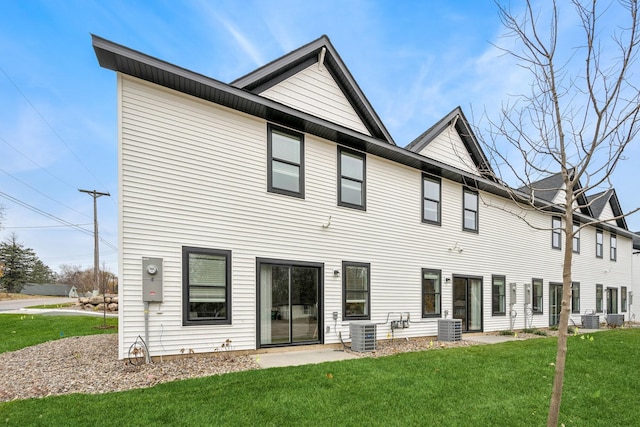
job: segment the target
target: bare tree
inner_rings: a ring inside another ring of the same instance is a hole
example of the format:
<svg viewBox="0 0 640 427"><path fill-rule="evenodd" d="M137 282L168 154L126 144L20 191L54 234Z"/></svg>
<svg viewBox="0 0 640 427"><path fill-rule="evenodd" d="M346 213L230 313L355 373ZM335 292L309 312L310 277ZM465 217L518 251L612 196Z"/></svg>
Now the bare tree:
<svg viewBox="0 0 640 427"><path fill-rule="evenodd" d="M506 30L504 42L512 45L497 47L515 59L532 77L526 93L515 95L502 107L498 119L489 119L490 144L486 144L495 170L490 178L503 182L508 178L517 181L517 185L504 187L518 207L511 212L536 228L527 218L527 212L532 210L562 217L562 227L565 239L562 270L563 284L555 374L547 424L557 427L559 416L565 367L572 278L573 237L580 229L602 221L579 213L589 212L590 207L612 187L610 179L626 148L637 135L640 109L640 93L638 87L638 75L633 74L637 48L640 41L637 0L629 0L603 4L592 1L573 0L569 6L543 2L540 10L535 9L531 0L527 0L522 14L513 13L508 6L498 5L500 18ZM576 22L581 34L581 42L566 40L571 46L562 45L562 28L559 23ZM639 209L635 209L606 220L619 219ZM552 175L557 178L550 189L551 182L542 178ZM564 194L552 200L543 196L549 194ZM596 190L600 196L586 197ZM575 13L569 17L560 13ZM580 225L574 226L577 217Z"/></svg>

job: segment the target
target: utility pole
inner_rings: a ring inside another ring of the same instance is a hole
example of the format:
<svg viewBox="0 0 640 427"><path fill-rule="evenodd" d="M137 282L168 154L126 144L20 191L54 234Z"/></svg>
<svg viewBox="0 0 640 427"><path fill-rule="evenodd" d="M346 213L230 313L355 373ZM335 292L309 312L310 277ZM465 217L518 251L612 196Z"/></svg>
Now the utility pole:
<svg viewBox="0 0 640 427"><path fill-rule="evenodd" d="M78 191L89 194L93 197L94 221L94 291L98 290L99 262L99 240L98 231L97 208L97 198L101 196L110 196L109 192L99 192L95 190L87 190L79 189Z"/></svg>

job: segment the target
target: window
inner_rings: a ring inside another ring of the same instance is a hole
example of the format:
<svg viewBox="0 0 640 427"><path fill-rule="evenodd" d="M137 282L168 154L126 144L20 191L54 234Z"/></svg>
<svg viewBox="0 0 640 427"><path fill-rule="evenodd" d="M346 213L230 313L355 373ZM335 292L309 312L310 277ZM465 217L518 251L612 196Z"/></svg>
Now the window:
<svg viewBox="0 0 640 427"><path fill-rule="evenodd" d="M580 253L580 227L579 223L573 223L573 252L576 253Z"/></svg>
<svg viewBox="0 0 640 427"><path fill-rule="evenodd" d="M599 258L603 258L603 231L599 229L596 229L596 257Z"/></svg>
<svg viewBox="0 0 640 427"><path fill-rule="evenodd" d="M303 135L298 133L281 128L272 125L268 125L268 191L270 192L288 195L296 197L304 198L304 140Z"/></svg>
<svg viewBox="0 0 640 427"><path fill-rule="evenodd" d="M505 283L505 276L497 276L495 274L492 278L492 315L505 315L506 313Z"/></svg>
<svg viewBox="0 0 640 427"><path fill-rule="evenodd" d="M366 208L366 166L364 154L340 147L338 147L338 205L365 210Z"/></svg>
<svg viewBox="0 0 640 427"><path fill-rule="evenodd" d="M465 188L463 192L463 230L467 231L471 231L478 232L478 193L466 188Z"/></svg>
<svg viewBox="0 0 640 427"><path fill-rule="evenodd" d="M440 202L441 198L441 179L424 175L422 188L423 192L423 210L422 221L436 224L440 224L441 206Z"/></svg>
<svg viewBox="0 0 640 427"><path fill-rule="evenodd" d="M615 261L617 260L617 237L615 234L611 234L610 239L610 260Z"/></svg>
<svg viewBox="0 0 640 427"><path fill-rule="evenodd" d="M441 311L441 270L422 269L422 317L440 317Z"/></svg>
<svg viewBox="0 0 640 427"><path fill-rule="evenodd" d="M596 313L602 313L603 311L603 285L601 284L596 284Z"/></svg>
<svg viewBox="0 0 640 427"><path fill-rule="evenodd" d="M552 219L552 248L557 249L561 249L561 239L562 225L562 221L560 217L554 216Z"/></svg>
<svg viewBox="0 0 640 427"><path fill-rule="evenodd" d="M571 312L574 313L580 313L580 284L576 282L573 282L571 286Z"/></svg>
<svg viewBox="0 0 640 427"><path fill-rule="evenodd" d="M626 286L622 286L621 289L621 312L626 312L627 310L627 288Z"/></svg>
<svg viewBox="0 0 640 427"><path fill-rule="evenodd" d="M218 250L188 247L183 247L183 324L187 325L220 323L231 324L231 251Z"/></svg>
<svg viewBox="0 0 640 427"><path fill-rule="evenodd" d="M532 281L532 312L535 314L543 314L543 280L534 278Z"/></svg>
<svg viewBox="0 0 640 427"><path fill-rule="evenodd" d="M370 274L370 264L350 262L342 262L343 276L343 293L344 297L343 316L344 320L370 319L369 302Z"/></svg>

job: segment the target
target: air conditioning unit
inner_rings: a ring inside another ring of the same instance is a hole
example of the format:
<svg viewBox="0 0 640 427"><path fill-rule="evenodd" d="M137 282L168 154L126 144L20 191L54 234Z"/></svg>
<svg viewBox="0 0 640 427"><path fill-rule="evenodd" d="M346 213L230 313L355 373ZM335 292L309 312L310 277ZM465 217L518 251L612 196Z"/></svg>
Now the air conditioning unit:
<svg viewBox="0 0 640 427"><path fill-rule="evenodd" d="M600 320L599 315L586 315L582 316L582 324L583 328L588 329L599 329L599 322Z"/></svg>
<svg viewBox="0 0 640 427"><path fill-rule="evenodd" d="M438 341L445 341L449 342L456 341L460 341L461 339L462 328L461 319L438 319Z"/></svg>
<svg viewBox="0 0 640 427"><path fill-rule="evenodd" d="M365 352L374 351L376 348L376 324L365 322L351 322L349 326L351 338L351 350L359 352Z"/></svg>
<svg viewBox="0 0 640 427"><path fill-rule="evenodd" d="M622 314L608 314L607 317L607 324L613 326L623 326L624 320L624 315Z"/></svg>

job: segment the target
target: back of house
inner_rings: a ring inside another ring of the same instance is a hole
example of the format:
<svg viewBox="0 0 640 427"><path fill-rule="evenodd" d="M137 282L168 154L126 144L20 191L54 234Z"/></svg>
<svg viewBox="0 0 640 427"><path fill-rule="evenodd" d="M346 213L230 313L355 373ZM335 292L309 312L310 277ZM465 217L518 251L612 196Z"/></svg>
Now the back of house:
<svg viewBox="0 0 640 427"><path fill-rule="evenodd" d="M562 242L555 227L561 225L560 214L531 213L527 218L533 229L510 211L515 208L501 184L490 178L491 166L461 109L455 108L403 149L396 144L326 35L228 84L220 82L95 36L92 41L100 65L117 72L119 168L120 357L125 358L137 337L145 337L151 356L213 352L229 339L236 350L352 342L351 332L374 331L375 338L437 336L439 318L458 319L462 333L551 326L558 322L562 276ZM615 221L581 229L573 262L572 319L576 324L584 313L626 313L631 279L632 235L623 223ZM617 200L609 196L599 214L607 215ZM593 212L577 212L575 222L586 223Z"/></svg>

